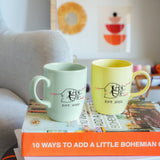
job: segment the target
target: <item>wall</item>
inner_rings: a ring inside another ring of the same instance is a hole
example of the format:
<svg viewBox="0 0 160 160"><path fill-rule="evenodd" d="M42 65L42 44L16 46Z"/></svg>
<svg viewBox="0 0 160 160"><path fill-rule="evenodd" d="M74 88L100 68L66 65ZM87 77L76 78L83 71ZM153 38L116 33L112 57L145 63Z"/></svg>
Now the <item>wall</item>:
<svg viewBox="0 0 160 160"><path fill-rule="evenodd" d="M132 45L131 53L123 53L119 54L119 53L108 54L86 53L77 55L80 58L124 58L141 59L146 57L155 61L156 62L160 63L160 9L159 11L160 5L160 0L134 0L130 1L126 0L114 0L114 2L111 0L106 0L107 5L128 5L132 6L132 32L131 47ZM13 30L22 32L27 31L41 29L50 29L50 0L1 0L0 5L2 9L2 12L5 18L7 23Z"/></svg>
<svg viewBox="0 0 160 160"><path fill-rule="evenodd" d="M50 0L0 0L0 7L4 18L8 26L15 31L19 32L45 29L50 29Z"/></svg>

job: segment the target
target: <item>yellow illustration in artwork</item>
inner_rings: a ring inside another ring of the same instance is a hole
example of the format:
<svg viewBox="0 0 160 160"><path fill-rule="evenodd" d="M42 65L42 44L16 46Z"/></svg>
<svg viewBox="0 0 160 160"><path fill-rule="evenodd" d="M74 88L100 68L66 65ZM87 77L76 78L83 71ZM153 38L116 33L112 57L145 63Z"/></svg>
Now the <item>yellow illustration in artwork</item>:
<svg viewBox="0 0 160 160"><path fill-rule="evenodd" d="M73 34L75 34L82 31L82 30L86 24L87 18L87 16L84 9L79 4L72 2L67 2L69 3L65 3L59 7L58 12L58 26L60 30L64 33Z"/></svg>

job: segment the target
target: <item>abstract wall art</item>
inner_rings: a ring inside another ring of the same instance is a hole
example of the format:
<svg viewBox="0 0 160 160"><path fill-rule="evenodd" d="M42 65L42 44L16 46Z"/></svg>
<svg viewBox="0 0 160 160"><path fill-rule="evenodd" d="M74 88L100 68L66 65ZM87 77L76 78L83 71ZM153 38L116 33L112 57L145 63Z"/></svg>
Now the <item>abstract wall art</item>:
<svg viewBox="0 0 160 160"><path fill-rule="evenodd" d="M100 51L121 52L130 52L131 44L131 8L129 7L105 7L103 6L99 8L99 49Z"/></svg>
<svg viewBox="0 0 160 160"><path fill-rule="evenodd" d="M51 29L60 32L63 36L69 43L72 49L74 55L75 55L80 59L96 58L117 57L122 56L126 57L128 55L125 53L131 53L131 14L132 6L128 6L128 3L123 3L123 7L119 1L119 3L105 0L72 0L51 0Z"/></svg>
<svg viewBox="0 0 160 160"><path fill-rule="evenodd" d="M86 12L85 11L81 5L77 3L73 2L67 2L63 4L58 8L57 16L58 18L58 26L59 30L60 30L65 34L71 34L69 35L75 34L81 32L86 24L87 18Z"/></svg>

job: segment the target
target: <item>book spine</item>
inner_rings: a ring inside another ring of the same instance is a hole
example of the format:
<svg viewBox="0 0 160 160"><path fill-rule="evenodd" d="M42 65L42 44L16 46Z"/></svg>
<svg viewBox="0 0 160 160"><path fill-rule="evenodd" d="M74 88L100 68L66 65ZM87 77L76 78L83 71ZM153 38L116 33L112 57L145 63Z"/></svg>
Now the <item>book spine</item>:
<svg viewBox="0 0 160 160"><path fill-rule="evenodd" d="M103 133L87 132L82 133L22 133L22 156L65 156L122 156L156 156L160 155L160 132L107 132Z"/></svg>

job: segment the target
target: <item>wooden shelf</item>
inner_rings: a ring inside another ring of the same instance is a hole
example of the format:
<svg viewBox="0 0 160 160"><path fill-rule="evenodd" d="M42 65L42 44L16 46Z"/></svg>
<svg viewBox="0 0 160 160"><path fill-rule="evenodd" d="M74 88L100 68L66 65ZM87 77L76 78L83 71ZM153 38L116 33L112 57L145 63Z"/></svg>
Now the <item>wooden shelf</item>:
<svg viewBox="0 0 160 160"><path fill-rule="evenodd" d="M135 79L138 90L142 90L145 86L141 86L140 82L138 81L144 79L145 79L147 78L143 75L139 75L135 77ZM150 84L150 86L146 94L146 96L147 98L151 89L160 89L160 86L151 86ZM151 79L151 83L152 85L152 82L154 78L154 77L159 76L160 78L160 74L150 74Z"/></svg>

